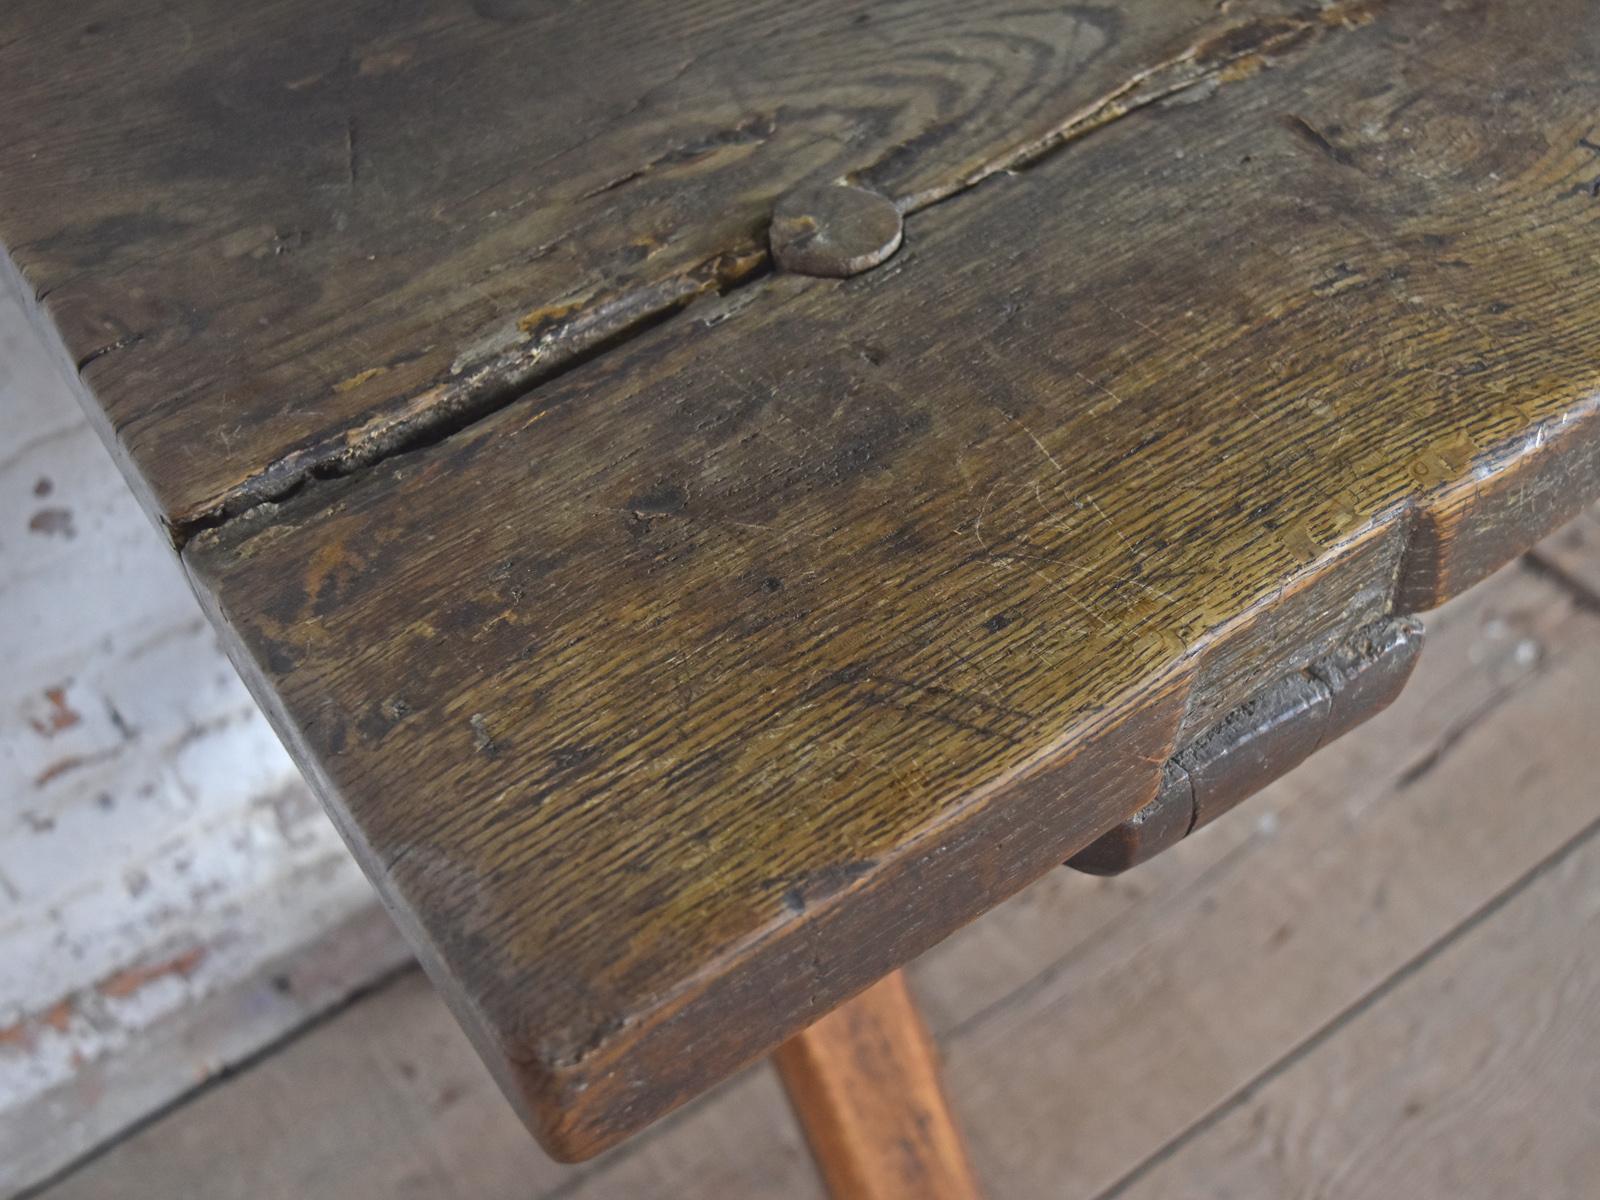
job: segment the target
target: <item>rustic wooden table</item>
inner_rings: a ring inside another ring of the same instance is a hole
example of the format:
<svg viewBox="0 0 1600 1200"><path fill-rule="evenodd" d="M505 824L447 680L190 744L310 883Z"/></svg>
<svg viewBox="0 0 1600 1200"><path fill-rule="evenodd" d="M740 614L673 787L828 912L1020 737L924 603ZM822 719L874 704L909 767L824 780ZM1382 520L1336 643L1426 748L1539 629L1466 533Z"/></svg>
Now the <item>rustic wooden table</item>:
<svg viewBox="0 0 1600 1200"><path fill-rule="evenodd" d="M0 17L0 242L139 495L167 531L247 679L514 1103L554 1154L591 1155L765 1053L1054 865L1095 845L1117 867L1207 819L1208 746L1287 711L1300 754L1337 730L1368 666L1409 660L1410 626L1388 623L1468 587L1600 491L1592 278L1600 257L1599 17L1581 0L1521 4L1144 0L1060 10L965 4L548 7L519 0L336 6L19 0Z"/></svg>

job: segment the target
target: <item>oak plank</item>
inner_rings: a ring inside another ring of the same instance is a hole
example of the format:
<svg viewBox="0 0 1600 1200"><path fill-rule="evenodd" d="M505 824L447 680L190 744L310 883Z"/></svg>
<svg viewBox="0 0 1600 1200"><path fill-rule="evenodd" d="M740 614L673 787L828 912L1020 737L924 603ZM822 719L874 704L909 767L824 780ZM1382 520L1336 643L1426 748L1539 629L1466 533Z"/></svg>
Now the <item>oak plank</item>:
<svg viewBox="0 0 1600 1200"><path fill-rule="evenodd" d="M1600 489L1595 313L1578 284L1596 264L1589 111L1571 80L1592 72L1600 21L1573 0L1530 8L1474 3L1449 14L1401 5L1288 53L1278 68L1232 78L1203 103L1141 110L1031 167L912 216L900 255L849 282L774 276L718 312L683 317L608 352L440 445L331 481L195 537L185 557L255 687L497 1075L550 1148L589 1155L702 1090L1022 886L1144 804L1179 735L1389 610L1427 608L1477 580Z"/></svg>
<svg viewBox="0 0 1600 1200"><path fill-rule="evenodd" d="M914 208L1053 140L1078 122L1214 77L1234 60L1321 27L1286 0L1253 0L1222 15L1210 0L1139 0L1053 9L1010 2L807 2L549 5L521 0L430 2L271 0L241 8L194 0L19 0L0 11L0 231L26 294L61 332L63 354L147 506L180 541L190 529L325 472L344 471L501 403L530 380L613 335L764 270L766 221L777 197L802 181L850 176Z"/></svg>

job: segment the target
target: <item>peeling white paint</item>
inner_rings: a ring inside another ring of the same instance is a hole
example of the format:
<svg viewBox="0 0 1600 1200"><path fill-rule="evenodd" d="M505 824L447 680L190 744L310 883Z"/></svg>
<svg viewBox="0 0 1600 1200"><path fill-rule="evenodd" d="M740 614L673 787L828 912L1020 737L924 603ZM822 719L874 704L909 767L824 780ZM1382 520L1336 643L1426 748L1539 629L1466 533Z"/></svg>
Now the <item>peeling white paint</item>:
<svg viewBox="0 0 1600 1200"><path fill-rule="evenodd" d="M0 297L0 969L0 1194L39 1179L405 958L368 886L224 657L169 551L137 505L12 298ZM295 968L321 953L321 966L307 974ZM349 942L348 952L327 954L329 939Z"/></svg>

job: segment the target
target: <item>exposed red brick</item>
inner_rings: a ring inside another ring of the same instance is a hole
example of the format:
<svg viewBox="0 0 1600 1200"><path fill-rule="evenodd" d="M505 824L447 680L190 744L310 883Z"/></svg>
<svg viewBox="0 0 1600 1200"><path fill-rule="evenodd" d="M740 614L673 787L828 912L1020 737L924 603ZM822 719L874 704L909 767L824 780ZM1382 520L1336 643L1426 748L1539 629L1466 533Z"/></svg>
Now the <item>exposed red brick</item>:
<svg viewBox="0 0 1600 1200"><path fill-rule="evenodd" d="M157 963L124 968L104 978L95 985L97 992L109 998L124 998L155 980L170 976L186 978L194 972L207 954L205 947L196 946L173 958Z"/></svg>
<svg viewBox="0 0 1600 1200"><path fill-rule="evenodd" d="M43 737L52 737L64 730L80 724L82 719L81 715L67 704L65 687L54 687L45 689L44 695L49 705L49 711L42 717L30 717L30 726Z"/></svg>

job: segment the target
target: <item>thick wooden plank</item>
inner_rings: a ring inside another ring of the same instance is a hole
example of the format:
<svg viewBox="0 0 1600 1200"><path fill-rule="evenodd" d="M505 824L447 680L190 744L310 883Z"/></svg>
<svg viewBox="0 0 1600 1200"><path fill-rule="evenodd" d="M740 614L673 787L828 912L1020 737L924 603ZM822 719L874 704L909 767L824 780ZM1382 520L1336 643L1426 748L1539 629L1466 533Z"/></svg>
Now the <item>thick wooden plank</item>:
<svg viewBox="0 0 1600 1200"><path fill-rule="evenodd" d="M982 1200L961 1133L940 1080L937 1050L902 972L894 972L779 1047L772 1060L832 1200Z"/></svg>
<svg viewBox="0 0 1600 1200"><path fill-rule="evenodd" d="M1586 762L1565 739L1592 709L1598 626L1541 581L1511 570L1430 618L1431 648L1388 720L1367 725L1223 821L1131 875L1106 880L1058 870L912 965L919 996L963 1086L953 1096L962 1125L978 1139L995 1194L1009 1200L1088 1200L1290 1053L1340 1008L1376 991L1395 970L1570 837L1598 811L1581 781ZM818 1196L814 1176L775 1082L765 1070L748 1072L640 1138L581 1168L557 1168L530 1146L435 996L414 977L382 992L129 1140L47 1193L48 1200L187 1195L357 1200L407 1194L658 1200L693 1194L773 1200ZM1168 1022L1148 1023L1153 1009L1130 1000L1153 988L1172 1001L1199 980L1216 1007L1232 1013L1220 1053L1194 1041L1181 1002ZM1332 1003L1309 1004L1289 973L1307 970ZM1283 961L1275 933L1287 924L1305 956ZM1267 895L1276 924L1240 925ZM1206 960L1258 963L1259 971L1205 970ZM1403 875L1408 907L1397 914L1387 896ZM1312 916L1327 895L1341 898L1322 925Z"/></svg>
<svg viewBox="0 0 1600 1200"><path fill-rule="evenodd" d="M1575 0L1536 5L1400 6L1301 48L1278 69L1231 79L1204 103L1137 112L1033 167L910 218L898 257L849 282L776 276L717 314L683 317L602 356L446 443L264 508L190 542L187 563L238 642L240 663L510 1094L557 1154L589 1154L701 1090L1023 885L1143 805L1177 739L1388 609L1423 609L1475 580L1598 489L1596 317L1581 285L1598 260L1589 110L1574 80L1593 70L1600 20Z"/></svg>
<svg viewBox="0 0 1600 1200"><path fill-rule="evenodd" d="M1474 1200L1533 1195L1545 1200L1589 1200L1600 1178L1595 1041L1600 1024L1600 837L1592 833L1384 998L1258 1090L1229 1107L1223 1118L1117 1194L1118 1200L1187 1200L1192 1197L1309 1194L1328 1200L1385 1200L1398 1196L1435 1196Z"/></svg>
<svg viewBox="0 0 1600 1200"><path fill-rule="evenodd" d="M802 181L850 176L913 209L1124 108L1216 77L1239 58L1315 34L1323 22L1287 0L1252 0L1220 13L1212 0L1126 0L1114 7L910 0L868 6L850 1L551 5L522 0L270 1L237 8L199 0L17 0L0 10L0 239L15 258L28 296L42 299L147 504L176 534L319 473L344 470L490 407L605 338L764 270L766 221L777 197Z"/></svg>

